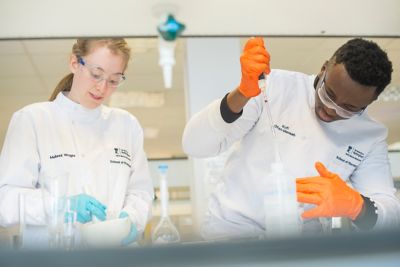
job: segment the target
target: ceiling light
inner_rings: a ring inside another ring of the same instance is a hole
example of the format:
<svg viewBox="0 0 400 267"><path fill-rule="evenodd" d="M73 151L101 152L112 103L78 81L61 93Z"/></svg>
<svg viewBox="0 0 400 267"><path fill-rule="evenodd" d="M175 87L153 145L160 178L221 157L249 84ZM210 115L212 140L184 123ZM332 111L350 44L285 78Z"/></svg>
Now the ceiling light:
<svg viewBox="0 0 400 267"><path fill-rule="evenodd" d="M112 107L127 108L143 107L148 108L154 108L163 107L165 103L165 98L164 93L156 92L147 92L135 91L123 92L114 92L110 99L109 105Z"/></svg>
<svg viewBox="0 0 400 267"><path fill-rule="evenodd" d="M147 128L147 127L143 129L144 137L144 138L149 139L153 139L157 138L159 133L159 129L157 128Z"/></svg>

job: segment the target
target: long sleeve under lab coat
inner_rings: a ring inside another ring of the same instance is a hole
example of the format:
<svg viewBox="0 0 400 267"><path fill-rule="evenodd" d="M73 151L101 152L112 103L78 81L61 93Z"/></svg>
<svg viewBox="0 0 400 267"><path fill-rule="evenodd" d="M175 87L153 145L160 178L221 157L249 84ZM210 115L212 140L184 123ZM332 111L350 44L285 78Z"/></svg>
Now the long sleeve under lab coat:
<svg viewBox="0 0 400 267"><path fill-rule="evenodd" d="M51 175L56 173L69 172L68 195L74 195L84 193L86 188L90 188L91 195L106 205L109 210L116 212L125 210L136 225L139 231L143 231L150 216L153 197L153 188L146 156L143 149L143 132L135 117L123 110L101 106L93 110L86 109L72 101L60 93L54 101L32 104L16 112L12 117L4 143L0 160L0 224L5 227L18 223L18 194L24 194L26 202L25 209L25 217L27 225L38 226L43 225L45 221L40 185L38 179L40 175Z"/></svg>
<svg viewBox="0 0 400 267"><path fill-rule="evenodd" d="M389 164L386 141L387 130L384 126L370 119L366 113L349 119L326 123L317 118L315 112L315 90L313 86L315 76L309 76L301 73L278 70L273 70L267 79L267 93L274 123L281 158L287 171L297 178L318 175L313 165L317 161L324 163L330 171L339 174L342 179L350 182L357 191L375 201L378 208L378 220L375 227L391 227L400 225L400 204L396 196ZM244 108L242 116L230 125L222 119L220 112L220 100L215 101L191 118L185 129L183 137L183 148L186 153L195 157L206 157L215 156L233 146L233 151L228 158L223 175L224 183L211 196L205 226L205 237L237 235L241 232L247 235L258 235L264 229L263 198L262 180L269 172L270 165L274 160L273 138L261 95L251 99Z"/></svg>

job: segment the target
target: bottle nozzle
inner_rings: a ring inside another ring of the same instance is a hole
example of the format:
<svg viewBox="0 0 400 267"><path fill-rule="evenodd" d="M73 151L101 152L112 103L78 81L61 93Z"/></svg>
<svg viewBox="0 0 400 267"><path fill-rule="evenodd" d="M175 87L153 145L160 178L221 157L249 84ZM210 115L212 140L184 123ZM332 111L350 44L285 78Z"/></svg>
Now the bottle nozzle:
<svg viewBox="0 0 400 267"><path fill-rule="evenodd" d="M163 71L164 85L165 88L170 89L172 86L172 65L170 64L164 64L162 67Z"/></svg>
<svg viewBox="0 0 400 267"><path fill-rule="evenodd" d="M162 174L167 174L168 170L168 165L166 164L160 164L158 167L159 173Z"/></svg>
<svg viewBox="0 0 400 267"><path fill-rule="evenodd" d="M159 44L159 52L160 56L159 63L163 70L163 74L164 84L165 88L171 88L172 84L172 69L175 64L174 51L176 43L175 41L166 41L161 38L160 37Z"/></svg>

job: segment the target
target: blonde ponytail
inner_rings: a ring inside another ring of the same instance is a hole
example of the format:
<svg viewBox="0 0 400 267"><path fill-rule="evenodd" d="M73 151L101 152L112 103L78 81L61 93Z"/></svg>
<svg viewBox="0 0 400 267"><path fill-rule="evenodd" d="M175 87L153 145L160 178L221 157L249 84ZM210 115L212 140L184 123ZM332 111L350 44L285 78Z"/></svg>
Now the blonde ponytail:
<svg viewBox="0 0 400 267"><path fill-rule="evenodd" d="M54 101L58 94L63 91L70 91L71 89L73 78L73 73L69 73L71 74L66 75L58 84L52 93L49 99L49 101Z"/></svg>

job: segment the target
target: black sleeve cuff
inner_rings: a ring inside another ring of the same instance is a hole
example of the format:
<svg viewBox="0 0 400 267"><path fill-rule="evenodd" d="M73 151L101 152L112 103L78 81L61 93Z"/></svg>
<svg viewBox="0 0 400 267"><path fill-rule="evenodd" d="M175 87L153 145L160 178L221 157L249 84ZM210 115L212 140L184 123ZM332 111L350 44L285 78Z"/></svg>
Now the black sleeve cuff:
<svg viewBox="0 0 400 267"><path fill-rule="evenodd" d="M353 222L359 229L364 230L368 230L372 229L375 225L376 224L378 215L377 214L377 208L374 202L369 198L362 195L360 196L363 198L364 202L363 208L359 216Z"/></svg>
<svg viewBox="0 0 400 267"><path fill-rule="evenodd" d="M229 107L227 101L227 97L229 93L225 95L225 96L221 101L220 108L220 112L223 119L226 123L231 123L235 121L242 115L243 111L243 110L239 113L234 113Z"/></svg>

